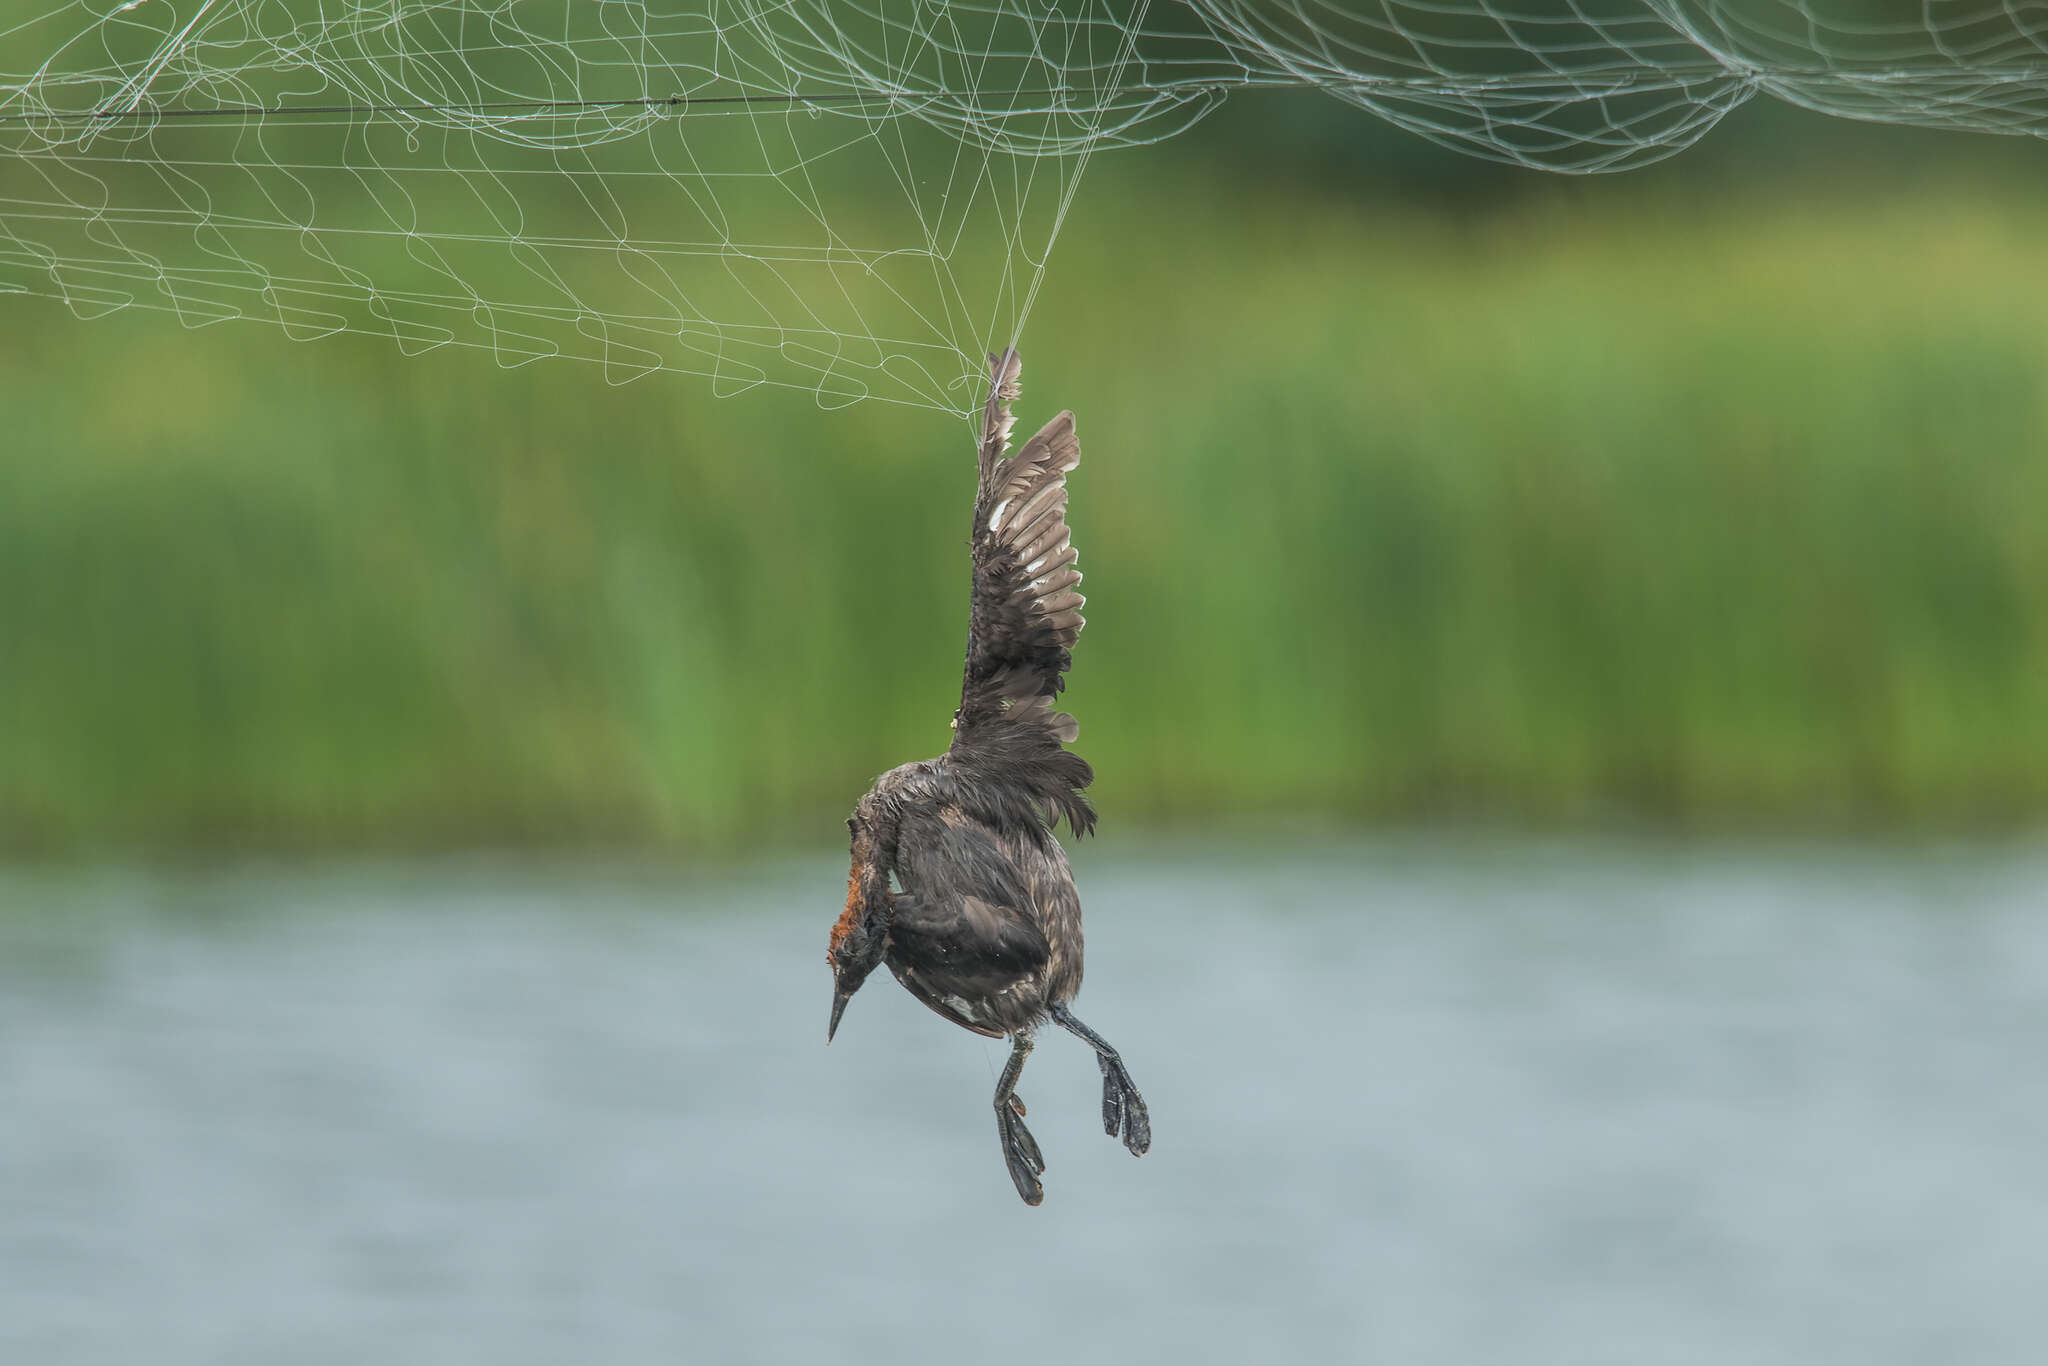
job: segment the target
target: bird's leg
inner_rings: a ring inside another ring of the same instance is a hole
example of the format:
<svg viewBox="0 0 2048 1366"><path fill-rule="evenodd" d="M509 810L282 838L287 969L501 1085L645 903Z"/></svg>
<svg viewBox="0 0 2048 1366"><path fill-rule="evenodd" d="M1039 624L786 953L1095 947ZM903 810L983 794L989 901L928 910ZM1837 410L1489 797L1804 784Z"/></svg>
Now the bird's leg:
<svg viewBox="0 0 2048 1366"><path fill-rule="evenodd" d="M1085 1042L1096 1052L1103 1079L1103 1118L1106 1134L1120 1138L1133 1155L1142 1155L1149 1150L1151 1135L1147 1107L1115 1048L1084 1024L1063 1005L1053 1005L1049 1014L1055 1022Z"/></svg>
<svg viewBox="0 0 2048 1366"><path fill-rule="evenodd" d="M1000 1077L994 1098L994 1106L999 1134L1009 1172L1022 1199L1029 1205L1037 1206L1043 1200L1043 1189L1039 1177L1046 1168L1039 1147L1023 1123L1024 1105L1014 1090L1025 1061L1033 1047L1033 1035L1026 1029L1014 1035L1012 1053Z"/></svg>

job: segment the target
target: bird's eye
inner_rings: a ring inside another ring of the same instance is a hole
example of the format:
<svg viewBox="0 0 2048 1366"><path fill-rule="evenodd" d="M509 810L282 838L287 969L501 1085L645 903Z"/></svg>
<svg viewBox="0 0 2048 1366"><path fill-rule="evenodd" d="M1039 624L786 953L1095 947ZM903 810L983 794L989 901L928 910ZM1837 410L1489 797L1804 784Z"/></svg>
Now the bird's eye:
<svg viewBox="0 0 2048 1366"><path fill-rule="evenodd" d="M850 835L858 835L858 823L856 818L850 817L845 821Z"/></svg>

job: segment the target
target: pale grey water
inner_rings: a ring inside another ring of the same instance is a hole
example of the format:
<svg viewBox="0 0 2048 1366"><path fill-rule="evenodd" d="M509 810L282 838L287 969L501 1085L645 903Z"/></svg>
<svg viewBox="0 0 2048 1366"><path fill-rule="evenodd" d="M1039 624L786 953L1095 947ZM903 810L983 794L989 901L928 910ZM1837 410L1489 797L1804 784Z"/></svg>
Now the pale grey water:
<svg viewBox="0 0 2048 1366"><path fill-rule="evenodd" d="M1663 851L1624 847L1440 842L1346 848L1087 850L1079 860L1093 933L1081 1015L1121 1046L1154 1110L1155 1152L1134 1161L1097 1128L1095 1068L1078 1042L1048 1036L1021 1087L1049 1163L1046 1205L1025 1209L1004 1177L987 1102L1003 1049L945 1025L880 977L827 1050L824 939L844 878L829 858L721 873L483 864L171 874L34 872L0 876L0 1360L9 1363L491 1363L1319 1362L1616 1364L2029 1363L2048 1359L2048 867L2041 852Z"/></svg>

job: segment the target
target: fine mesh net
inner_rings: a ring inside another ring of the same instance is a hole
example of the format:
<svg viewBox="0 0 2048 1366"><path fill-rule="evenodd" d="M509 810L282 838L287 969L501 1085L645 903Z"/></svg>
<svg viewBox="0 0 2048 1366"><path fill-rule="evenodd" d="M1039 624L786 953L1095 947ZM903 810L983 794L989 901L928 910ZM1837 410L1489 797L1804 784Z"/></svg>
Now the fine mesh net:
<svg viewBox="0 0 2048 1366"><path fill-rule="evenodd" d="M1250 79L1309 85L1456 149L1548 170L1575 172L1620 170L1647 164L1692 144L1732 108L1761 93L1843 118L2039 136L2048 126L2048 10L2033 4L1977 4L1962 0L1543 0L1498 5L1484 0L1414 3L1384 0L1188 0L1242 59Z"/></svg>
<svg viewBox="0 0 2048 1366"><path fill-rule="evenodd" d="M1180 90L1117 95L1135 47L1127 8L1023 19L1006 7L677 4L582 0L327 5L296 0L140 0L109 12L74 3L0 34L11 74L0 98L0 291L56 296L83 317L134 307L167 310L193 326L235 318L268 320L296 338L367 330L410 348L484 346L509 365L557 355L595 362L620 381L660 369L707 375L721 393L763 384L796 385L830 405L871 398L963 411L977 403L983 353L1014 341L1083 166L1096 146L1153 135L1203 98Z"/></svg>
<svg viewBox="0 0 2048 1366"><path fill-rule="evenodd" d="M1466 152L1564 172L1625 170L1689 146L1739 103L1760 94L1859 119L2036 135L2048 126L2048 12L2031 6L1815 0L1455 0L979 0L133 0L117 5L72 2L0 23L0 294L52 296L85 318L131 308L163 309L190 325L259 319L296 338L371 331L408 348L482 346L510 366L553 356L595 363L616 381L664 370L708 376L716 392L793 385L834 406L866 398L965 412L977 404L984 354L1018 340L1070 203L1094 154L1172 137L1239 88L1280 86L1340 100Z"/></svg>

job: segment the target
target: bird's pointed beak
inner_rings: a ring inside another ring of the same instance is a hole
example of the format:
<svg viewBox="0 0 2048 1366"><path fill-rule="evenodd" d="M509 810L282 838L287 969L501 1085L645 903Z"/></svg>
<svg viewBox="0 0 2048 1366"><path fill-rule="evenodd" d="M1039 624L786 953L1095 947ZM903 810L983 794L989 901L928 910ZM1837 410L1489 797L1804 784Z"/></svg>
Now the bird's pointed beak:
<svg viewBox="0 0 2048 1366"><path fill-rule="evenodd" d="M828 1026L827 1043L830 1044L835 1034L842 1015L852 994L835 990L835 995Z"/></svg>

